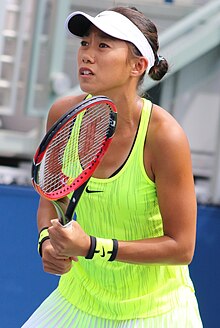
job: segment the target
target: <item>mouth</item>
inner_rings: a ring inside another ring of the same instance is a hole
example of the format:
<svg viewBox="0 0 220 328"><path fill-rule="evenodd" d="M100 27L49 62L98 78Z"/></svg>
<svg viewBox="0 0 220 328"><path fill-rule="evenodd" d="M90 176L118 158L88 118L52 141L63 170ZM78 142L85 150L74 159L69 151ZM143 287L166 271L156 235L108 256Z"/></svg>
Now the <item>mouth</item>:
<svg viewBox="0 0 220 328"><path fill-rule="evenodd" d="M95 74L88 68L85 68L83 67L79 69L79 72L80 76L90 76Z"/></svg>

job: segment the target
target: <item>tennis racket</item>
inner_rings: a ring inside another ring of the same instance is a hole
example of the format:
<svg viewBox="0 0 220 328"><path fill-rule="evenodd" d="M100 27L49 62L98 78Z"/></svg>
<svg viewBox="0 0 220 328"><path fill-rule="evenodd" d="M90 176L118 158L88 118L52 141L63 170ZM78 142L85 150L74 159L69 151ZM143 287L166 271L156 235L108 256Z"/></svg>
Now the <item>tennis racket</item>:
<svg viewBox="0 0 220 328"><path fill-rule="evenodd" d="M32 184L36 191L43 197L53 202L59 216L62 224L65 225L71 221L77 204L90 178L106 152L110 144L115 131L117 120L117 112L116 107L112 101L108 98L103 96L97 96L83 101L63 115L51 128L44 137L39 146L33 158L32 171ZM65 214L59 200L71 193L73 192Z"/></svg>

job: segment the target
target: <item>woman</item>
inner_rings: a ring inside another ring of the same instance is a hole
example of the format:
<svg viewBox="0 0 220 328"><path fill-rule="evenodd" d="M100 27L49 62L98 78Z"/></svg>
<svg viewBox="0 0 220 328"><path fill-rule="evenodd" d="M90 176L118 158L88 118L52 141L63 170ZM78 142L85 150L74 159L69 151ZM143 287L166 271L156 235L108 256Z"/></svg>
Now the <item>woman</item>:
<svg viewBox="0 0 220 328"><path fill-rule="evenodd" d="M157 31L153 23L134 8L118 7L101 13L94 18L81 12L72 13L67 19L67 28L70 33L81 38L81 45L78 52L78 79L84 95L63 97L53 105L49 113L47 126L48 130L58 118L71 107L90 95L105 95L114 101L118 110L118 122L115 135L109 149L95 172L88 185L90 192L84 191L76 211L77 221L73 221L68 229L60 225L54 207L47 200L41 199L38 212L38 225L40 233L39 246L45 272L62 275L58 287L36 311L23 327L146 327L193 328L202 327L192 282L189 276L188 265L192 259L195 245L196 223L196 202L188 141L181 127L165 110L138 95L138 89L146 72L153 79L160 80L167 71L168 67L167 61L158 55L158 46ZM110 258L107 254L107 248L114 252L114 257Z"/></svg>

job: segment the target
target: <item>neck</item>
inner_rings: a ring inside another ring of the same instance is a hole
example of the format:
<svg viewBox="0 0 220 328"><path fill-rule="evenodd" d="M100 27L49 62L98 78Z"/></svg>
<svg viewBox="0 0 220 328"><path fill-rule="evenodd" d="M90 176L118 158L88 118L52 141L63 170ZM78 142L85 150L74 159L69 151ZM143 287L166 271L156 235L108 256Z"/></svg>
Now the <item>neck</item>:
<svg viewBox="0 0 220 328"><path fill-rule="evenodd" d="M132 89L127 88L124 90L119 89L115 90L109 90L105 92L102 92L102 96L103 95L111 99L115 104L120 115L124 115L129 118L129 116L132 120L132 117L136 115L140 110L140 102L142 103L141 97L137 94L136 88Z"/></svg>
<svg viewBox="0 0 220 328"><path fill-rule="evenodd" d="M137 93L137 84L131 82L121 87L107 90L102 90L101 93L97 91L97 94L93 94L93 96L98 95L102 95L107 97L111 99L115 104L117 108L118 114L117 130L129 128L128 129L138 124L143 104L141 97Z"/></svg>
<svg viewBox="0 0 220 328"><path fill-rule="evenodd" d="M123 131L123 135L127 131L128 133L132 131L133 129L136 131L140 118L143 105L143 100L138 96L136 92L132 96L129 92L125 94L116 95L115 95L111 98L110 94L108 97L113 100L117 108L118 114L117 126L116 131L120 133L120 131Z"/></svg>

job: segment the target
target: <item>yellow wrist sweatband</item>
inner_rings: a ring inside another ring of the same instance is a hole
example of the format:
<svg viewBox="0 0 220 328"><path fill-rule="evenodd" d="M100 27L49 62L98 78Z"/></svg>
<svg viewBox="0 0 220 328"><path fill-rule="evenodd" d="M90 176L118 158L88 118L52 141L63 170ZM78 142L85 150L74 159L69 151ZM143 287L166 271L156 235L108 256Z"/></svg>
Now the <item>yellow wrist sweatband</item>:
<svg viewBox="0 0 220 328"><path fill-rule="evenodd" d="M90 240L91 242L89 251L86 257L84 258L89 259L101 259L105 261L111 261L115 260L117 254L118 248L118 241L115 239L110 239L98 238L91 236L90 235Z"/></svg>
<svg viewBox="0 0 220 328"><path fill-rule="evenodd" d="M41 257L42 257L42 245L45 240L50 239L48 231L48 227L44 227L39 233L38 242L38 252Z"/></svg>

